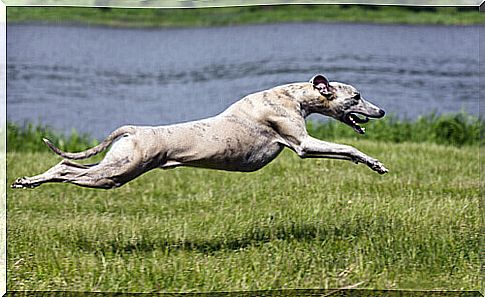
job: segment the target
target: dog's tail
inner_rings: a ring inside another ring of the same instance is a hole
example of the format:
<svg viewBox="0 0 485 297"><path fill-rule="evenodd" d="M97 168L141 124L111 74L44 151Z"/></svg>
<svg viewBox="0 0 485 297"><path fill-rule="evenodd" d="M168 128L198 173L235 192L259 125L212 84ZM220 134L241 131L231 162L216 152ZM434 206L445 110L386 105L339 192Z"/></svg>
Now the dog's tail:
<svg viewBox="0 0 485 297"><path fill-rule="evenodd" d="M50 149L57 154L67 159L75 160L88 158L97 154L101 152L107 148L117 139L121 136L128 133L129 134L134 132L135 127L131 126L122 126L114 131L105 139L101 143L94 147L81 152L73 153L68 152L64 152L55 146L48 139L44 138L42 139Z"/></svg>

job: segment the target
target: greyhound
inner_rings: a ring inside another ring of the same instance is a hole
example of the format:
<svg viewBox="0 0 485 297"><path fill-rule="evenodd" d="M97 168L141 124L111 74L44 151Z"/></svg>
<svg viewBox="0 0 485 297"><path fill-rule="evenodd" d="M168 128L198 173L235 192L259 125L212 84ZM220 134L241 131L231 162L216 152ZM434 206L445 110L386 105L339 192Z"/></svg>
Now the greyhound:
<svg viewBox="0 0 485 297"><path fill-rule="evenodd" d="M383 110L363 99L359 92L352 86L337 82L329 82L325 76L317 74L310 81L283 85L248 95L233 104L221 113L213 117L201 120L165 126L122 126L114 131L98 145L85 151L76 153L64 152L57 148L48 139L43 139L49 148L65 159L42 174L30 177L19 178L10 186L14 188L33 188L48 182L65 182L85 187L108 189L119 187L148 171L157 168L167 169L182 166L198 167L230 171L250 172L260 169L276 158L281 151L286 147L292 150L302 158L326 158L347 160L365 164L373 170L381 174L387 173L388 169L379 161L366 155L353 147L319 140L310 136L305 128L305 118L312 113L317 113L334 118L348 125L359 134L364 134L366 130L358 124L367 122L371 118L381 118L386 114ZM86 159L106 149L112 145L102 161L96 164L84 165L67 160Z"/></svg>

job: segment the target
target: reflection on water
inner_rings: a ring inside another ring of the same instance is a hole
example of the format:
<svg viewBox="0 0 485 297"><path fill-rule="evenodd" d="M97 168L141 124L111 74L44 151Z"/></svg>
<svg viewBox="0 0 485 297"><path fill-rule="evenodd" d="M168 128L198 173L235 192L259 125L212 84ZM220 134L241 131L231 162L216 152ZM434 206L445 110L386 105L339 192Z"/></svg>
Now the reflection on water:
<svg viewBox="0 0 485 297"><path fill-rule="evenodd" d="M463 109L473 114L478 115L478 27L370 25L346 24L281 24L212 28L139 30L60 26L9 25L7 29L7 119L21 123L27 120L48 124L62 131L69 132L72 128L101 138L118 126L125 124L156 125L192 120L217 114L244 95L280 84L307 80L316 73L324 73L332 80L353 84L362 91L364 97L401 117L412 118L428 112L455 112Z"/></svg>

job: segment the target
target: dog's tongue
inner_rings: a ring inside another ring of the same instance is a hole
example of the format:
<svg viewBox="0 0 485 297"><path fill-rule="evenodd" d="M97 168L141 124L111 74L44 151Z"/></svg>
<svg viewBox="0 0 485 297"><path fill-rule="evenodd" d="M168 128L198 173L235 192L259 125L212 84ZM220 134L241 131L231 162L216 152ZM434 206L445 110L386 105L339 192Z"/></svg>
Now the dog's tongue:
<svg viewBox="0 0 485 297"><path fill-rule="evenodd" d="M365 128L362 127L358 125L356 125L352 128L358 133L361 134L365 134Z"/></svg>

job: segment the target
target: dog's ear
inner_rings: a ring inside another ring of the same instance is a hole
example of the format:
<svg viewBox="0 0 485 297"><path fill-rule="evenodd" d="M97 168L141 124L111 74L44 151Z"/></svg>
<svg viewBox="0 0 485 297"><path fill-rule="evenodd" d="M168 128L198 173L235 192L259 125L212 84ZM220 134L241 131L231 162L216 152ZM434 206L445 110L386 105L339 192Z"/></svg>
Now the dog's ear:
<svg viewBox="0 0 485 297"><path fill-rule="evenodd" d="M311 84L312 82L313 87L319 91L322 95L327 95L331 94L331 87L327 78L321 74L316 74L310 81Z"/></svg>

